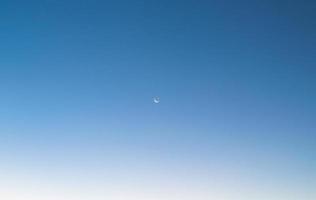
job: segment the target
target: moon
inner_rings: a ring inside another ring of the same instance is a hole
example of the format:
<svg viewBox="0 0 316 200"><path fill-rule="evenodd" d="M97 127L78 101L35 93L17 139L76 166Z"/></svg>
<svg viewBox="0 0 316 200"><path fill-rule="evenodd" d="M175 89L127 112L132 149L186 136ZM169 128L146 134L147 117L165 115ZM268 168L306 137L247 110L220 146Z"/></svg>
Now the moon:
<svg viewBox="0 0 316 200"><path fill-rule="evenodd" d="M158 97L154 97L153 99L154 103L158 104L159 102L160 104L160 98Z"/></svg>

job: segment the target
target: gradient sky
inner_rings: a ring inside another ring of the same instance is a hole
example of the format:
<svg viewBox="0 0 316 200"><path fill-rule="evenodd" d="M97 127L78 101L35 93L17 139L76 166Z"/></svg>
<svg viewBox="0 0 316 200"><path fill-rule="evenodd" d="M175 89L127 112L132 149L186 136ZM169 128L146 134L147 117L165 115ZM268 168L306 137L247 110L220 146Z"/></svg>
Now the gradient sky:
<svg viewBox="0 0 316 200"><path fill-rule="evenodd" d="M11 200L223 200L316 200L316 1L285 1L277 0L259 1L241 0L237 1L203 0L119 0L113 1L89 0L32 0L28 1L0 0L0 7L0 159L0 199ZM162 101L158 104L153 103L153 96L159 96Z"/></svg>

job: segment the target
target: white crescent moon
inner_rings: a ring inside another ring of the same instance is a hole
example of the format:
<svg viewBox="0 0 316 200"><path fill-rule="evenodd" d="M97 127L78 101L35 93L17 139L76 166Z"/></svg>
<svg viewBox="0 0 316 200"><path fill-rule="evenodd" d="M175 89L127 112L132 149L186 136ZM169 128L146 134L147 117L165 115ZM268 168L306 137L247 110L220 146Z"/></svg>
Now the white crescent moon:
<svg viewBox="0 0 316 200"><path fill-rule="evenodd" d="M153 99L154 103L158 104L160 101L159 97L156 97Z"/></svg>

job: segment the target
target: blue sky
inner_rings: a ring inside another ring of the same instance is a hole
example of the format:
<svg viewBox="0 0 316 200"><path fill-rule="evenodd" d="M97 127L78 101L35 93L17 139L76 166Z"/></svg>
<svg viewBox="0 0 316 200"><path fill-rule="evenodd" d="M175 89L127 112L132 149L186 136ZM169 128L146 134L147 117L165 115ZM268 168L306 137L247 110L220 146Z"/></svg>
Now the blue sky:
<svg viewBox="0 0 316 200"><path fill-rule="evenodd" d="M0 110L0 154L2 161L0 168L0 197L7 200L92 199L124 200L161 199L183 200L204 199L229 200L290 200L315 200L316 174L316 67L316 46L315 1L206 1L202 0L142 1L71 1L12 1L0 1L0 54ZM152 103L155 96L159 96L162 101L158 104Z"/></svg>

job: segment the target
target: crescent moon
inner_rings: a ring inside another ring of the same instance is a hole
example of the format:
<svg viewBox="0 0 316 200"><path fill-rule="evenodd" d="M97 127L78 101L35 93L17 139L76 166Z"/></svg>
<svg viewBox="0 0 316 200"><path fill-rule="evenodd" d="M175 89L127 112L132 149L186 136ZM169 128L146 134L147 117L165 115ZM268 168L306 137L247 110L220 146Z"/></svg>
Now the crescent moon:
<svg viewBox="0 0 316 200"><path fill-rule="evenodd" d="M154 103L158 104L160 101L161 100L157 97L154 98Z"/></svg>

